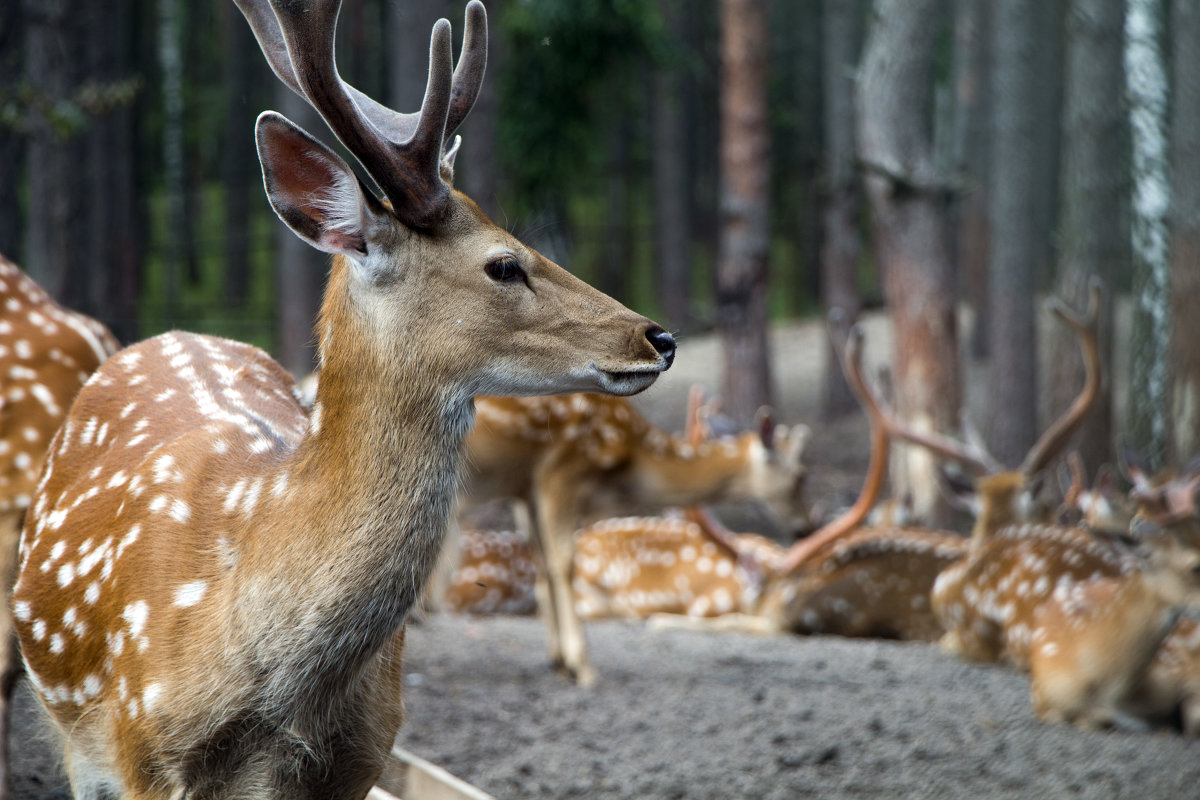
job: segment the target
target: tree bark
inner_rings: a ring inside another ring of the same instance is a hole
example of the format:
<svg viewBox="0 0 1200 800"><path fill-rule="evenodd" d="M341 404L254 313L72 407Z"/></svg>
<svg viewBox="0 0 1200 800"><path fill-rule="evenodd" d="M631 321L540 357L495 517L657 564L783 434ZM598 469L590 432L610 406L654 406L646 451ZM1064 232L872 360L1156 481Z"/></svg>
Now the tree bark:
<svg viewBox="0 0 1200 800"><path fill-rule="evenodd" d="M1031 198L1038 182L1038 162L1032 157L1038 137L1037 101L1039 88L1037 10L1040 0L1010 0L994 8L994 58L992 92L993 128L990 209L990 261L986 318L990 327L989 408L987 432L990 449L1002 463L1013 465L1020 463L1037 438L1037 384L1034 306L1038 221Z"/></svg>
<svg viewBox="0 0 1200 800"><path fill-rule="evenodd" d="M857 272L863 246L857 220L862 198L854 151L855 119L854 101L855 75L861 43L861 12L857 3L848 3L843 0L824 0L824 73L825 169L827 193L824 215L824 233L821 257L821 301L826 312L839 308L851 322L857 318L861 304L857 282ZM856 411L857 403L849 387L834 351L831 346L827 351L821 414L823 419L831 419Z"/></svg>
<svg viewBox="0 0 1200 800"><path fill-rule="evenodd" d="M6 187L0 194L0 253L20 263L22 259L21 244L21 233L23 226L23 215L20 202L20 193L16 190L22 183L25 164L25 138L20 122L6 123L0 122L0 186ZM22 74L22 62L24 58L24 9L19 2L0 3L0 94L15 94Z"/></svg>
<svg viewBox="0 0 1200 800"><path fill-rule="evenodd" d="M1131 212L1134 314L1133 318L1130 398L1137 400L1128 404L1128 434L1133 444L1153 467L1162 466L1166 454L1169 395L1168 351L1170 346L1168 237L1165 220L1169 206L1167 111L1168 83L1162 51L1162 23L1159 4L1151 0L1129 0L1125 21L1126 92L1131 124L1133 193Z"/></svg>
<svg viewBox="0 0 1200 800"><path fill-rule="evenodd" d="M721 236L717 284L718 319L723 342L724 362L723 396L726 410L737 421L749 425L759 407L771 404L771 377L768 353L766 296L768 276L770 171L770 137L766 98L767 50L766 0L721 0L722 81L721 94Z"/></svg>
<svg viewBox="0 0 1200 800"><path fill-rule="evenodd" d="M1171 368L1174 380L1170 415L1174 424L1171 437L1173 462L1181 465L1200 453L1200 314L1195 313L1200 306L1200 197L1200 7L1191 0L1173 0L1171 14L1171 28L1174 39L1172 67L1174 92L1171 125L1171 149L1172 195L1170 217L1170 302L1172 325Z"/></svg>
<svg viewBox="0 0 1200 800"><path fill-rule="evenodd" d="M935 45L940 29L942 4L937 0L876 0L874 19L864 53L857 96L859 154L866 171L866 189L873 213L873 227L886 298L892 314L895 340L894 363L897 413L915 428L944 431L955 427L961 402L953 276L948 245L947 206L951 192L935 165L931 131ZM948 524L949 510L939 496L933 458L921 449L906 448L893 460L893 497L911 493L916 514L936 525Z"/></svg>
<svg viewBox="0 0 1200 800"><path fill-rule="evenodd" d="M969 345L972 358L983 359L989 355L989 327L988 278L991 236L988 208L990 193L991 130L992 6L982 0L955 0L953 77L955 97L954 150L953 160L955 172L967 182L967 187L955 207L957 239L954 243L965 299L975 314Z"/></svg>
<svg viewBox="0 0 1200 800"><path fill-rule="evenodd" d="M1124 91L1122 63L1123 0L1073 0L1068 4L1062 173L1060 177L1061 207L1059 269L1059 295L1071 307L1082 310L1086 305L1088 277L1098 275L1108 289L1100 320L1099 355L1105 373L1111 371L1113 348L1113 293L1117 278L1129 265L1127 172L1114 166L1127 163L1126 119L1120 101ZM1055 371L1049 386L1050 416L1057 417L1067 408L1083 384L1083 368L1075 335L1057 323L1052 327L1052 361ZM1113 411L1111 382L1106 374L1099 396L1075 440L1089 475L1103 463L1112 461Z"/></svg>
<svg viewBox="0 0 1200 800"><path fill-rule="evenodd" d="M690 258L691 226L687 164L687 145L688 129L685 123L683 101L687 86L680 61L672 58L668 63L658 65L652 77L650 106L654 208L654 245L658 290L667 324L674 330L691 328ZM658 7L673 41L682 42L686 34L681 0L658 0Z"/></svg>
<svg viewBox="0 0 1200 800"><path fill-rule="evenodd" d="M254 157L253 138L254 123L258 108L253 102L258 72L254 58L258 49L253 35L241 14L231 5L222 6L224 15L223 34L225 40L226 94L224 132L225 145L221 156L221 172L225 203L224 257L225 291L228 304L235 309L244 308L249 295L250 277L249 241L251 192L261 193L257 162Z"/></svg>

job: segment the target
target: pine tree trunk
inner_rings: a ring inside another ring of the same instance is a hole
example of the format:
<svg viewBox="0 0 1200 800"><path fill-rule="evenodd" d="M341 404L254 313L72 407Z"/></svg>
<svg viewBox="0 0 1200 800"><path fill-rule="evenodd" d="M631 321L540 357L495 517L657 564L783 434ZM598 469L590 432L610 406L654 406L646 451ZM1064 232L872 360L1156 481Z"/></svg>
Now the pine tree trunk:
<svg viewBox="0 0 1200 800"><path fill-rule="evenodd" d="M7 188L0 192L0 253L13 260L22 262L21 235L24 217L17 188L22 184L25 162L25 138L18 121L10 124L0 122L0 185ZM16 94L24 55L24 9L19 2L0 3L0 94Z"/></svg>
<svg viewBox="0 0 1200 800"><path fill-rule="evenodd" d="M691 241L687 149L688 130L684 117L685 81L681 65L676 61L657 67L651 80L650 101L654 206L654 247L658 289L666 322L673 330L686 329L691 326L690 245ZM673 41L682 41L685 35L681 0L658 0L658 6Z"/></svg>
<svg viewBox="0 0 1200 800"><path fill-rule="evenodd" d="M1061 207L1059 269L1059 295L1071 308L1082 309L1086 306L1088 278L1096 274L1108 288L1100 322L1099 354L1106 377L1096 402L1075 439L1089 475L1103 463L1112 461L1113 409L1110 374L1113 362L1112 297L1116 280L1129 263L1127 172L1113 166L1127 163L1126 122L1122 102L1124 87L1122 64L1123 0L1073 0L1068 4L1062 171L1060 178ZM1075 336L1057 323L1051 323L1053 375L1048 382L1051 418L1061 415L1083 386L1083 369Z"/></svg>
<svg viewBox="0 0 1200 800"><path fill-rule="evenodd" d="M1038 70L1037 7L1041 0L1014 0L996 5L993 13L994 53L992 93L993 127L990 214L990 261L986 318L990 327L989 406L987 433L991 451L1003 464L1014 465L1020 463L1037 438L1036 343L1034 317L1035 288L1034 268L1038 252L1036 206L1029 201L1036 188L1038 163L1029 155L1036 149L1038 84L1042 78Z"/></svg>
<svg viewBox="0 0 1200 800"><path fill-rule="evenodd" d="M1171 414L1174 425L1171 439L1174 464L1182 464L1200 453L1200 314L1195 313L1200 306L1200 217L1200 7L1192 0L1174 0L1172 5L1171 28L1174 39L1172 51L1173 103L1171 126L1172 178L1170 261L1170 303L1172 327L1171 367L1174 381Z"/></svg>
<svg viewBox="0 0 1200 800"><path fill-rule="evenodd" d="M248 25L233 5L222 6L224 15L223 34L225 42L226 90L224 145L221 160L221 172L225 204L224 249L225 291L228 304L235 309L243 308L248 300L250 280L249 238L251 191L261 196L258 165L254 157L253 132L257 109L252 103L256 90L257 62L251 57L256 55L257 46Z"/></svg>
<svg viewBox="0 0 1200 800"><path fill-rule="evenodd" d="M771 378L768 354L766 296L768 276L770 169L770 134L766 99L767 35L765 0L721 0L722 75L721 102L721 232L717 284L718 320L724 347L724 381L722 394L728 414L745 425L750 423L759 407L771 403Z"/></svg>
<svg viewBox="0 0 1200 800"><path fill-rule="evenodd" d="M975 314L970 341L970 355L976 359L986 358L990 353L989 332L988 274L991 242L988 206L990 194L991 96L992 6L983 0L955 0L953 69L955 98L954 143L954 169L968 184L955 209L957 239L954 244L966 301Z"/></svg>
<svg viewBox="0 0 1200 800"><path fill-rule="evenodd" d="M895 340L894 360L897 413L915 428L947 431L956 426L960 404L954 281L948 245L947 207L950 190L935 166L929 121L933 118L933 69L942 5L938 0L878 0L861 67L857 100L859 153L865 169L867 194L874 215L873 226L885 293L892 314ZM911 493L916 513L936 526L949 523L949 510L939 496L933 458L923 450L907 447L893 460L893 497Z"/></svg>
<svg viewBox="0 0 1200 800"><path fill-rule="evenodd" d="M857 318L861 304L857 283L857 271L863 245L858 223L861 198L860 181L855 163L854 140L855 130L854 93L855 74L861 42L861 15L857 4L836 0L824 0L824 69L825 171L827 186L821 266L822 305L826 312L839 308L851 322ZM858 407L834 352L831 347L827 350L821 417L830 419L854 412Z"/></svg>
<svg viewBox="0 0 1200 800"><path fill-rule="evenodd" d="M1169 205L1167 114L1168 83L1162 51L1162 23L1159 4L1153 0L1129 0L1125 23L1125 56L1127 99L1131 122L1133 191L1131 210L1134 312L1131 345L1132 382L1129 392L1128 423L1129 438L1153 467L1163 465L1166 454L1169 401L1168 349L1170 344L1168 235L1165 223Z"/></svg>

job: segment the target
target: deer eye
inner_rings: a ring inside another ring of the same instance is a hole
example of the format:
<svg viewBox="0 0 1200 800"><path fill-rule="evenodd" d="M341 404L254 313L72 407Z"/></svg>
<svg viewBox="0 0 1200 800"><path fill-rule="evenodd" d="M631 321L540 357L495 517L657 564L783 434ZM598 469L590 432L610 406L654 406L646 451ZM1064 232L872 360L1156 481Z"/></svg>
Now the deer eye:
<svg viewBox="0 0 1200 800"><path fill-rule="evenodd" d="M507 257L487 262L485 271L489 278L498 282L507 283L525 279L525 273L516 259Z"/></svg>

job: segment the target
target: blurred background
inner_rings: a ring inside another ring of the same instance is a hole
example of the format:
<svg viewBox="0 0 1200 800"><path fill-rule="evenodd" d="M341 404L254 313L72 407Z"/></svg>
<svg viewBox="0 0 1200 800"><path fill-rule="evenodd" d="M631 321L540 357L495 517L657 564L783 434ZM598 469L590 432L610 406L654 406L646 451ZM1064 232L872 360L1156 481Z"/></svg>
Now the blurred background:
<svg viewBox="0 0 1200 800"><path fill-rule="evenodd" d="M1108 382L1080 442L1089 467L1111 459L1117 438L1130 439L1160 465L1200 453L1200 271L1193 257L1200 247L1200 3L1179 0L489 0L489 70L480 100L464 126L456 183L495 219L569 269L687 338L714 331L722 341L725 408L745 423L775 392L766 332L771 323L842 307L851 315L882 306L893 324L893 393L900 414L928 427L955 431L961 422L965 381L979 382L988 407L974 418L999 459L1014 464L1077 392L1083 376L1075 340L1038 311L1049 293L1082 311L1090 275L1108 287L1101 336L1102 359L1111 365L1115 338L1131 349L1129 375ZM273 77L234 3L215 0L8 0L0 5L0 247L65 304L101 319L126 343L178 326L258 343L299 375L312 369L311 326L325 274L324 258L281 227L265 200L252 138L256 114L273 107L329 142L326 126ZM425 84L430 27L445 15L461 35L462 0L360 0L344 5L338 32L338 67L350 84L402 111L417 109ZM833 360L828 361L821 414L831 418L857 409ZM1112 397L1127 394L1118 419Z"/></svg>

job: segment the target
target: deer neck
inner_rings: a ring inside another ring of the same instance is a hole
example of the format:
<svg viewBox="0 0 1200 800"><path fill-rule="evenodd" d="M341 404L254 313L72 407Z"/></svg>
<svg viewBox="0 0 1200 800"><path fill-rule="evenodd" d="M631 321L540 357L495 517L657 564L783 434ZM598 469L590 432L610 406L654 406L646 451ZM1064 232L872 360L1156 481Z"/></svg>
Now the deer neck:
<svg viewBox="0 0 1200 800"><path fill-rule="evenodd" d="M287 507L278 520L250 520L265 543L250 548L256 555L255 570L240 598L249 618L261 618L259 660L269 660L273 677L283 685L310 685L316 698L336 696L354 685L353 679L395 635L419 595L437 558L454 497L464 440L473 418L472 397L425 359L420 341L402 349L385 350L371 340L366 321L336 305L337 292L330 291L323 314L322 331L336 330L336 338L323 334L322 374L307 436L287 464ZM309 586L304 594L287 588Z"/></svg>
<svg viewBox="0 0 1200 800"><path fill-rule="evenodd" d="M755 448L757 437L753 442L748 438L731 439L705 443L695 446L675 437L666 437L663 446L638 452L634 463L635 488L664 505L685 505L701 501L731 500L755 496L760 478L755 468L760 466L758 461L765 461L759 445L757 462Z"/></svg>

